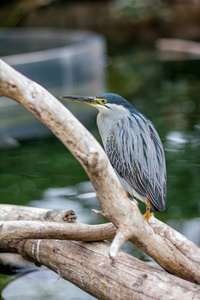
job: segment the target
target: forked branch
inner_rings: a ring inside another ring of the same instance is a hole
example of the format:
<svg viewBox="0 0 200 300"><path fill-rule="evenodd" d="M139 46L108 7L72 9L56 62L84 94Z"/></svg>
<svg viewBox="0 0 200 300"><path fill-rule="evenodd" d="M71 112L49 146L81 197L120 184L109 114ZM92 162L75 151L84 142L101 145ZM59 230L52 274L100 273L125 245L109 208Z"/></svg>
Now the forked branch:
<svg viewBox="0 0 200 300"><path fill-rule="evenodd" d="M42 87L19 73L2 61L0 61L0 95L9 97L16 101L25 107L44 123L63 143L72 153L82 165L86 171L93 185L98 198L100 202L105 216L114 224L117 229L116 234L110 249L110 255L114 260L122 244L127 240L133 241L136 245L150 256L169 272L193 282L200 283L200 277L199 266L178 250L170 241L158 234L143 219L136 203L129 200L121 186L115 173L105 153L100 145L88 131L84 127L61 103Z"/></svg>

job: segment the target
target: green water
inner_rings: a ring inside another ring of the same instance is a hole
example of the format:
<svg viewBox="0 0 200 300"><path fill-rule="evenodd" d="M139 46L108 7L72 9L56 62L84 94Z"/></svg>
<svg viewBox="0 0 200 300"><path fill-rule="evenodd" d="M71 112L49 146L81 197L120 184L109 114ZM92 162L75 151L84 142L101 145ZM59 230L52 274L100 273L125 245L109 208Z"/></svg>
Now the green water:
<svg viewBox="0 0 200 300"><path fill-rule="evenodd" d="M170 61L166 62L158 61L155 55L146 51L112 57L112 65L108 67L108 88L109 92L119 93L132 102L135 108L147 116L155 125L163 143L165 151L167 166L167 196L166 211L157 213L156 217L166 222L187 236L196 243L200 245L200 158L200 60ZM100 208L99 204L89 183L88 178L84 170L60 141L55 138L40 140L34 140L21 143L21 147L8 150L2 150L0 155L0 202L3 203L67 209L74 209L80 222L93 223L93 224L107 221L91 212L91 208ZM142 259L148 259L146 255L129 243L125 243L124 250ZM99 134L97 130L95 118L91 117L89 129L100 142ZM144 212L144 206L141 202L140 207Z"/></svg>
<svg viewBox="0 0 200 300"><path fill-rule="evenodd" d="M13 204L28 205L30 201L41 198L44 191L49 188L60 187L64 187L74 185L82 181L87 180L87 177L84 171L79 164L66 149L60 141L55 138L50 138L52 139L38 140L22 143L21 147L13 150L6 150L1 152L1 178L0 182L1 188L1 199L4 199L3 203Z"/></svg>

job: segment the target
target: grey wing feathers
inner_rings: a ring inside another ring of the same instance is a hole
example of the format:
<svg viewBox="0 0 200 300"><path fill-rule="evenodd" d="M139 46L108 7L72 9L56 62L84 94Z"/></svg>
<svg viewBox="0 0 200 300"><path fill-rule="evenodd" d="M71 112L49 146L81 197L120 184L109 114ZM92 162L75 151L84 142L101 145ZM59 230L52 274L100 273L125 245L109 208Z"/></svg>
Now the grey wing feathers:
<svg viewBox="0 0 200 300"><path fill-rule="evenodd" d="M161 141L154 127L150 121L144 117L132 114L130 118L125 118L120 122L117 123L117 129L111 131L107 139L106 147L106 151L112 165L119 175L123 178L135 189L137 193L144 197L148 198L154 211L159 210L164 210L165 206L166 190L166 174L165 159Z"/></svg>

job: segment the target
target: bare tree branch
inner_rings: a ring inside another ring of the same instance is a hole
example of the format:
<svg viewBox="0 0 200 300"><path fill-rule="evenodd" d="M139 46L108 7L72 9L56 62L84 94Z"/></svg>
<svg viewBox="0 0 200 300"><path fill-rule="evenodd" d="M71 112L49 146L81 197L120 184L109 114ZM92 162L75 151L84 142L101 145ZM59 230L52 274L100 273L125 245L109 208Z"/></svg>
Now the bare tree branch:
<svg viewBox="0 0 200 300"><path fill-rule="evenodd" d="M91 225L75 223L71 224L67 223L48 222L30 221L0 221L0 242L6 239L10 240L11 239L56 239L65 240L88 241L101 241L105 239L113 238L115 234L116 230L112 223L103 224L97 225Z"/></svg>
<svg viewBox="0 0 200 300"><path fill-rule="evenodd" d="M115 237L110 247L110 256L115 259L121 246L127 240L132 240L141 249L149 255L164 268L169 272L193 282L200 283L200 273L198 265L190 260L183 254L168 240L155 232L143 219L136 203L129 200L121 186L115 173L105 153L100 145L93 137L63 105L42 87L14 70L0 59L0 94L9 97L18 102L29 110L47 126L52 130L52 131L72 153L82 165L86 171L94 187L95 191L103 209L103 215L113 223L117 229Z"/></svg>
<svg viewBox="0 0 200 300"><path fill-rule="evenodd" d="M10 244L8 240L4 240L0 245L0 250L9 251L20 254L26 259L30 261L34 261L37 265L42 264L56 272L61 276L99 299L104 299L111 300L115 299L122 300L132 299L143 300L153 299L166 300L179 299L186 300L191 299L195 300L200 299L200 287L155 268L121 251L118 254L117 260L113 263L109 256L109 250L110 244L106 242L95 242L91 243L70 241L48 240L13 240Z"/></svg>
<svg viewBox="0 0 200 300"><path fill-rule="evenodd" d="M0 225L3 220L7 229L2 228L0 239L5 238L3 232L10 238L14 237L19 239L21 233L21 238L25 237L23 232L26 227L28 232L31 226L31 230L29 237L27 232L25 232L27 238L40 238L47 239L53 238L62 239L66 239L66 235L68 235L68 239L87 241L97 241L114 238L116 230L115 226L111 223L99 225L88 225L75 223L75 225L71 233L68 225L65 226L66 222L71 223L76 221L77 217L72 210L64 211L66 210L51 210L47 209L10 205L0 205ZM155 232L171 242L177 249L189 259L200 266L200 248L181 234L169 226L152 216L150 223ZM17 220L29 222L21 222L15 226L13 222L5 223L5 221L18 221ZM30 221L40 221L37 226L32 226ZM60 228L59 226L60 232L56 229L60 222L64 222ZM80 226L80 232L75 233L74 239L72 235ZM59 222L56 226L48 223L50 222ZM46 229L44 222L48 222ZM16 233L11 232L16 228ZM82 235L85 230L85 236ZM10 225L11 230L8 229ZM39 232L36 230L39 229Z"/></svg>
<svg viewBox="0 0 200 300"><path fill-rule="evenodd" d="M171 242L177 249L178 250L189 259L194 262L200 266L200 248L195 244L189 240L184 236L166 224L162 222L154 217L153 216L150 220L150 224L154 231L159 235L164 238L165 238Z"/></svg>

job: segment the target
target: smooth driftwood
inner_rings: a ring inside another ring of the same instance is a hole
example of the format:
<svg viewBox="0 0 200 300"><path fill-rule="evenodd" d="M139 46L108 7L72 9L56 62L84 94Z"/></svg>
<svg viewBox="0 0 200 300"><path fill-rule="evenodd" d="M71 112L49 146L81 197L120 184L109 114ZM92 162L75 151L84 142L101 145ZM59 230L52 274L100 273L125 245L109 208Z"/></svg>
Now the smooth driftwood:
<svg viewBox="0 0 200 300"><path fill-rule="evenodd" d="M56 272L62 277L70 281L82 289L99 299L106 299L110 300L117 299L124 300L131 299L140 300L153 299L166 300L179 299L186 300L191 299L195 300L200 299L200 287L196 285L157 269L121 251L118 254L117 260L113 263L109 256L109 252L110 244L106 242L94 242L90 243L70 241L46 240L17 240L10 242L6 239L0 246L2 250L21 254L26 260L34 261L37 265L41 264L45 265Z"/></svg>
<svg viewBox="0 0 200 300"><path fill-rule="evenodd" d="M24 237L32 239L48 239L52 238L77 240L82 241L99 241L113 238L115 234L116 230L115 226L111 223L96 225L88 225L75 223L75 225L66 225L66 222L71 223L76 221L77 217L72 210L64 211L66 210L50 210L46 209L11 205L0 205L0 224L5 223L5 226L1 228L0 240L5 238L11 239L14 237L19 239ZM152 216L150 223L155 232L171 242L177 249L189 259L200 266L200 248L181 234L169 226L153 217ZM6 221L20 221L22 222L5 222ZM33 223L29 221L41 221ZM60 222L64 223L60 227ZM50 224L50 222L54 222L54 224Z"/></svg>
<svg viewBox="0 0 200 300"><path fill-rule="evenodd" d="M112 223L96 225L91 225L75 223L71 224L67 223L64 224L56 222L50 222L28 221L0 221L0 242L5 239L9 240L14 239L52 239L84 241L101 241L105 239L113 238L116 232L116 230Z"/></svg>
<svg viewBox="0 0 200 300"><path fill-rule="evenodd" d="M0 205L0 241L7 239L9 240L14 239L52 239L84 241L101 241L107 239L113 238L116 232L116 229L112 223L101 224L97 225L91 225L76 223L77 216L75 214L72 210L55 210L11 205L4 205Z"/></svg>
<svg viewBox="0 0 200 300"><path fill-rule="evenodd" d="M181 253L200 267L200 248L195 244L189 240L184 236L166 224L162 222L154 217L153 216L150 220L151 227L153 228L156 233L170 241Z"/></svg>
<svg viewBox="0 0 200 300"><path fill-rule="evenodd" d="M74 213L70 211L57 211L37 208L8 205L0 205L0 222L1 230L0 251L19 253L25 258L30 261L34 261L37 265L43 264L55 271L61 276L75 284L79 287L96 297L102 299L167 299L200 299L200 287L184 281L155 268L150 266L146 263L140 261L121 251L120 252L117 260L113 265L108 256L109 243L80 243L56 240L65 238L70 239L85 239L105 238L114 236L115 228L113 223L97 225L97 226L74 223L70 224L66 222L66 218L59 218L61 216L72 214L74 217ZM34 236L44 238L47 240L25 240L27 236L30 238ZM48 240L48 236L53 238L54 240ZM170 285L170 293L166 292ZM48 216L56 216L56 220L53 218ZM107 228L103 231L99 228ZM154 219L154 227L156 228L155 223ZM78 235L76 230L78 227Z"/></svg>
<svg viewBox="0 0 200 300"><path fill-rule="evenodd" d="M193 282L200 283L200 276L199 267L178 250L167 240L156 233L143 219L136 203L128 199L118 180L118 179L103 149L90 133L85 128L63 105L41 86L30 80L16 71L0 59L0 95L9 97L18 102L30 111L52 130L52 131L72 153L82 165L86 171L94 187L95 191L103 209L102 214L114 224L117 229L116 234L110 247L109 253L111 258L115 259L122 244L127 240L133 240L136 245L150 256L164 268L169 272Z"/></svg>

